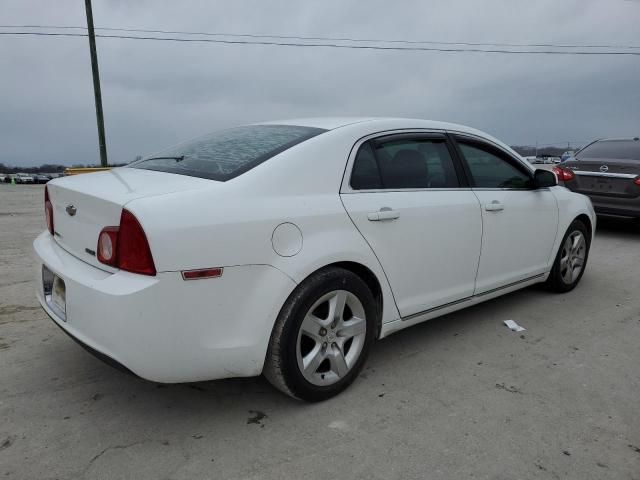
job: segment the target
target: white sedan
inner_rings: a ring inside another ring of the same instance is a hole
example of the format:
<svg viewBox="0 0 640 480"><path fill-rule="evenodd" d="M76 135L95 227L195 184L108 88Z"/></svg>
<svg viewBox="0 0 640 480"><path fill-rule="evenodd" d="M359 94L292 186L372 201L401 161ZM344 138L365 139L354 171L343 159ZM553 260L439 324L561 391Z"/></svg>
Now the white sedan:
<svg viewBox="0 0 640 480"><path fill-rule="evenodd" d="M44 193L47 228L33 243L41 264L37 295L43 308L57 325L98 357L156 382L186 382L262 374L284 393L312 402L328 398L345 389L357 377L375 340L407 327L542 281L557 293L574 289L584 272L595 227L595 214L588 198L558 185L554 173L532 168L505 144L473 128L432 121L400 119L326 118L259 124L227 129L182 144L112 171L61 178L49 182Z"/></svg>

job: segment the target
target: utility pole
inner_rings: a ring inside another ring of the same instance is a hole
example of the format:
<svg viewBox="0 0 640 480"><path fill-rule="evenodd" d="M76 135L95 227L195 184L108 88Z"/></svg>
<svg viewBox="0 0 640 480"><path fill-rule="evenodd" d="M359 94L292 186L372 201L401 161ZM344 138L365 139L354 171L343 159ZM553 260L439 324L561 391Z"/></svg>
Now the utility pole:
<svg viewBox="0 0 640 480"><path fill-rule="evenodd" d="M108 167L105 136L102 103L98 64L92 11L91 0L85 0L85 4L90 52L93 80L96 113L101 167Z"/></svg>

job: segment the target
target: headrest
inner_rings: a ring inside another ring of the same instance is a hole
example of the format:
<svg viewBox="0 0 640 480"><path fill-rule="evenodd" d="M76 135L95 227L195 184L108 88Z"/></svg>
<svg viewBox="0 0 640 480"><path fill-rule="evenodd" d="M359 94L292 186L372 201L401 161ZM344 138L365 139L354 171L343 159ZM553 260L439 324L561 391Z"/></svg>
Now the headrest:
<svg viewBox="0 0 640 480"><path fill-rule="evenodd" d="M422 154L415 150L404 149L398 151L390 161L384 162L383 175L385 186L387 188L423 188L427 186L428 182L428 171L425 159Z"/></svg>

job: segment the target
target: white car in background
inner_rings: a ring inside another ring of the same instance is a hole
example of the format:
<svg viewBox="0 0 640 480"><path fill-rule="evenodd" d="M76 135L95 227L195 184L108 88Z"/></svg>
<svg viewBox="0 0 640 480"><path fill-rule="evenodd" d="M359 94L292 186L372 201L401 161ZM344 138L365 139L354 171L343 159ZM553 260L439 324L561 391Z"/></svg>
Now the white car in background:
<svg viewBox="0 0 640 480"><path fill-rule="evenodd" d="M51 180L45 189L45 210L48 227L34 242L42 273L37 294L43 308L58 326L95 354L142 377L156 382L186 382L263 374L278 388L289 395L310 401L326 399L345 389L356 378L375 340L415 324L543 281L557 293L572 290L583 275L596 220L589 198L558 186L554 173L533 169L505 144L477 130L459 125L424 120L323 118L259 124L228 129L195 139L114 170Z"/></svg>
<svg viewBox="0 0 640 480"><path fill-rule="evenodd" d="M23 184L33 184L35 180L33 175L25 173L18 173L15 175L15 179L16 183Z"/></svg>

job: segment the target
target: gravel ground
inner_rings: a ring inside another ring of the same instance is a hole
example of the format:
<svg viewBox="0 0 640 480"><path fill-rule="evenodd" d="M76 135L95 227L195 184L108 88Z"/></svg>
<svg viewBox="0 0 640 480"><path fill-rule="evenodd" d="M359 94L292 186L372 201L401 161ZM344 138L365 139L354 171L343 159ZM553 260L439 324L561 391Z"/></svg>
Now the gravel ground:
<svg viewBox="0 0 640 480"><path fill-rule="evenodd" d="M330 478L415 479L640 479L640 224L625 221L601 220L586 274L576 291L558 296L533 287L400 332L377 344L360 379L346 392L333 400L313 405L296 402L273 390L262 377L178 385L158 385L121 373L93 358L61 332L40 309L34 296L35 270L31 242L44 227L42 186L0 185L0 478L15 479L127 478L140 479ZM511 332L501 322L512 318L528 329L522 334Z"/></svg>

